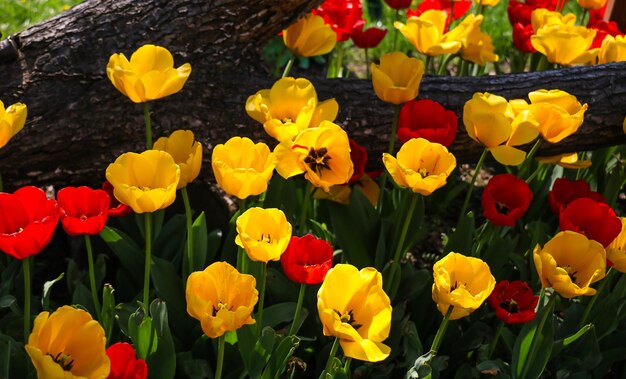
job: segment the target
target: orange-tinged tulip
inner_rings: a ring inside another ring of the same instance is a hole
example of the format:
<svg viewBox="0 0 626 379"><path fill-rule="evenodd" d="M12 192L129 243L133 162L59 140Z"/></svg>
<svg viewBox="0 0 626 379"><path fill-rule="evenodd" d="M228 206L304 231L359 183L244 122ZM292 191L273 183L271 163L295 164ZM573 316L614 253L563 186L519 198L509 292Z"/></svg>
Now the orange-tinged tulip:
<svg viewBox="0 0 626 379"><path fill-rule="evenodd" d="M306 128L318 126L321 121L325 120L332 121L336 118L338 111L338 104L334 99L318 102L316 90L308 79L287 77L279 79L270 89L261 90L247 98L246 105L246 111L250 117L261 123L268 134L280 142L287 140L291 140Z"/></svg>
<svg viewBox="0 0 626 379"><path fill-rule="evenodd" d="M582 26L576 26L557 24L548 24L538 30L535 35L531 36L531 44L537 51L545 55L547 59L550 63L564 65L566 66L578 63L587 63L595 59L598 49L590 49L596 33L596 29L588 29Z"/></svg>
<svg viewBox="0 0 626 379"><path fill-rule="evenodd" d="M496 284L495 279L491 273L488 265L482 260L472 257L467 257L461 254L451 252L433 265L433 276L432 297L436 304L438 309L445 316L450 305L454 307L449 319L453 320L465 317L482 305L493 290Z"/></svg>
<svg viewBox="0 0 626 379"><path fill-rule="evenodd" d="M626 217L620 217L620 219L622 226L621 232L613 242L607 246L606 251L606 256L608 260L612 262L614 268L620 272L626 273Z"/></svg>
<svg viewBox="0 0 626 379"><path fill-rule="evenodd" d="M225 262L215 262L202 271L193 272L188 278L186 288L186 295L187 311L190 316L200 321L203 332L210 338L216 338L221 336L227 331L234 331L247 324L254 324L255 320L250 316L258 299L258 292L256 288L256 279L251 275L241 274L232 266Z"/></svg>
<svg viewBox="0 0 626 379"><path fill-rule="evenodd" d="M601 46L600 50L598 54L598 63L603 64L603 63L618 62L626 61L626 36L622 35L615 36L607 35L604 39Z"/></svg>
<svg viewBox="0 0 626 379"><path fill-rule="evenodd" d="M597 291L589 286L605 277L606 253L604 247L599 243L593 240L589 240L585 235L570 231L562 231L545 244L542 249L538 244L534 250L533 255L535 266L543 287L547 288L551 287L563 297L570 298L582 295L593 296Z"/></svg>
<svg viewBox="0 0 626 379"><path fill-rule="evenodd" d="M3 102L0 100L0 148L4 147L12 137L16 135L24 126L27 115L27 106L21 103L16 103L10 106L5 109Z"/></svg>
<svg viewBox="0 0 626 379"><path fill-rule="evenodd" d="M324 19L320 16L310 13L300 19L282 32L283 36L283 40L288 49L296 56L308 57L327 54L335 47L337 39L337 35L330 26L325 23Z"/></svg>
<svg viewBox="0 0 626 379"><path fill-rule="evenodd" d="M212 155L212 168L218 185L227 193L242 199L261 194L267 190L268 183L272 176L277 160L274 154L270 152L269 147L263 143L255 143L247 137L233 137L224 144L218 144L214 149Z"/></svg>
<svg viewBox="0 0 626 379"><path fill-rule="evenodd" d="M416 49L420 53L431 56L437 56L445 54L453 54L459 51L461 44L459 41L452 39L447 39L445 32L447 16L445 11L439 10L427 10L418 17L409 17L406 24L396 21L394 25Z"/></svg>
<svg viewBox="0 0 626 379"><path fill-rule="evenodd" d="M197 141L195 141L194 133L189 130L176 130L168 137L160 137L154 144L153 149L165 151L173 157L175 162L180 167L180 179L177 188L179 189L184 187L189 183L196 179L200 172L202 161L202 145Z"/></svg>
<svg viewBox="0 0 626 379"><path fill-rule="evenodd" d="M372 362L382 361L389 356L391 349L382 342L388 337L390 329L392 309L389 298L382 288L382 276L376 269L368 267L359 271L356 267L348 264L338 264L327 273L318 293L317 307L320 319L323 325L323 335L337 337L342 348L345 356L363 361Z"/></svg>
<svg viewBox="0 0 626 379"><path fill-rule="evenodd" d="M35 318L34 326L25 348L37 372L38 378L47 379L106 379L110 371L110 361L106 353L106 340L103 328L94 320L88 312L68 306L62 306L52 313L42 312Z"/></svg>
<svg viewBox="0 0 626 379"><path fill-rule="evenodd" d="M387 170L397 184L401 187L410 189L414 192L419 193L426 196L445 185L448 177L452 171L456 166L456 160L453 154L449 153L446 147L440 144L431 142L422 138L417 138L410 140L403 144L397 154L397 158L387 153L383 153L383 162Z"/></svg>
<svg viewBox="0 0 626 379"><path fill-rule="evenodd" d="M157 210L165 208L174 202L177 188L180 177L180 168L169 153L157 150L149 150L139 154L130 152L120 155L115 162L109 165L106 170L106 178L114 186L114 196L120 203L130 206L135 213L153 212Z"/></svg>
<svg viewBox="0 0 626 379"><path fill-rule="evenodd" d="M276 170L285 179L303 173L308 181L315 186L322 188L325 192L329 191L331 186L348 183L354 171L354 166L350 156L350 146L347 134L340 126L328 121L323 121L319 127L306 129L297 136L293 142L285 141L277 146L274 151L278 160Z"/></svg>
<svg viewBox="0 0 626 379"><path fill-rule="evenodd" d="M556 143L576 132L584 120L584 114L588 107L587 104L581 105L576 97L564 91L558 90L542 90L530 92L529 95L531 102L529 109L535 119L538 123L539 131L544 139L551 143Z"/></svg>
<svg viewBox="0 0 626 379"><path fill-rule="evenodd" d="M587 168L592 166L591 160L580 160L578 155L575 151L574 153L564 154L554 156L544 157L536 157L537 161L544 164L555 164L565 168L574 169L582 169Z"/></svg>
<svg viewBox="0 0 626 379"><path fill-rule="evenodd" d="M182 89L191 72L191 67L188 62L175 69L172 54L165 48L149 44L141 47L132 54L130 61L121 53L112 54L106 69L107 75L115 87L132 101L138 103L159 99L178 92Z"/></svg>
<svg viewBox="0 0 626 379"><path fill-rule="evenodd" d="M415 58L411 58L400 52L391 53L383 55L380 60L380 66L372 63L371 67L373 87L378 98L386 102L394 104L401 104L415 98L418 94L420 83L425 69L424 63Z"/></svg>
<svg viewBox="0 0 626 379"><path fill-rule="evenodd" d="M235 243L246 251L251 260L267 263L269 260L277 261L286 250L292 234L292 226L287 220L285 215L281 210L274 208L265 209L257 207L253 207L246 211L237 218L236 223L237 235L235 239Z"/></svg>
<svg viewBox="0 0 626 379"><path fill-rule="evenodd" d="M577 0L578 4L583 8L590 10L597 10L601 8L606 5L608 0Z"/></svg>

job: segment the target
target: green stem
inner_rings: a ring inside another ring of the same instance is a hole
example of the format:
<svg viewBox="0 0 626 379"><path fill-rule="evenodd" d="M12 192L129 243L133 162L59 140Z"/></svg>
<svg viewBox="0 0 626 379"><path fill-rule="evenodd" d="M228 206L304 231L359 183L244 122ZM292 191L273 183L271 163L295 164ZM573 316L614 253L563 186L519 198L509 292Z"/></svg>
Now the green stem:
<svg viewBox="0 0 626 379"><path fill-rule="evenodd" d="M412 197L408 212L403 224L399 241L394 254L394 261L399 262L402 257L404 241L405 241L409 226L415 209L418 201L421 195L417 193L411 193Z"/></svg>
<svg viewBox="0 0 626 379"><path fill-rule="evenodd" d="M552 312L544 312L539 322L536 332L533 336L528 354L527 356L526 363L523 368L521 378L527 378L527 373L531 363L534 361L537 354L537 346L539 343L539 339L537 335L542 331L545 324L548 318L548 316L552 316ZM553 293L547 305L548 308L552 307L557 297L556 293Z"/></svg>
<svg viewBox="0 0 626 379"><path fill-rule="evenodd" d="M144 213L145 225L145 256L144 277L143 300L144 308L145 306L147 310L149 306L150 280L151 258L152 231L151 222L152 224L152 213Z"/></svg>
<svg viewBox="0 0 626 379"><path fill-rule="evenodd" d="M306 223L309 207L310 207L312 190L312 186L310 182L307 182L305 189L303 200L302 208L299 219L298 226L298 230L300 235L304 234L306 230Z"/></svg>
<svg viewBox="0 0 626 379"><path fill-rule="evenodd" d="M96 311L96 319L100 321L101 315L101 308L100 303L98 298L98 294L96 286L94 262L91 242L89 234L85 234L85 240L88 257L89 278L90 282L92 296L92 300Z"/></svg>
<svg viewBox="0 0 626 379"><path fill-rule="evenodd" d="M466 60L462 60L461 63L458 76L467 76L468 70L468 63Z"/></svg>
<svg viewBox="0 0 626 379"><path fill-rule="evenodd" d="M592 309L600 294L603 289L608 281L609 277L615 270L609 267L609 271L605 277L600 283L596 291L596 293L591 299L587 305L578 327L580 329L585 324L588 317Z"/></svg>
<svg viewBox="0 0 626 379"><path fill-rule="evenodd" d="M242 247L238 247L237 270L241 273L247 273L249 258L245 251ZM246 199L239 199L239 215L243 214L246 209Z"/></svg>
<svg viewBox="0 0 626 379"><path fill-rule="evenodd" d="M301 282L297 303L296 310L294 316L293 321L288 334L290 336L295 334L297 329L302 309L303 301L305 293L306 288L306 284L302 283Z"/></svg>
<svg viewBox="0 0 626 379"><path fill-rule="evenodd" d="M150 115L149 104L148 102L144 102L144 115L146 131L146 142L147 148L148 150L152 149L153 146L152 131Z"/></svg>
<svg viewBox="0 0 626 379"><path fill-rule="evenodd" d="M332 362L336 355L339 347L339 339L337 338L336 337L331 348L327 362L325 368L325 373L329 373L332 366Z"/></svg>
<svg viewBox="0 0 626 379"><path fill-rule="evenodd" d="M425 73L431 73L430 71L431 61L432 63L432 58L430 55L426 55L426 56L424 64L425 69Z"/></svg>
<svg viewBox="0 0 626 379"><path fill-rule="evenodd" d="M182 195L185 209L186 222L187 234L187 263L188 265L187 270L188 270L185 274L185 268L183 268L183 274L184 272L183 280L191 273L194 271L193 240L192 217L192 212L189 199L188 193L186 187L183 187L181 190Z"/></svg>
<svg viewBox="0 0 626 379"><path fill-rule="evenodd" d="M336 68L335 66L335 71L336 77L340 77L339 78L343 77L343 66L342 68L343 60L343 42L338 42L336 48L337 54L337 58L335 62Z"/></svg>
<svg viewBox="0 0 626 379"><path fill-rule="evenodd" d="M263 312L265 296L266 285L267 271L267 263L265 262L262 267L261 279L259 287L259 300L256 320L257 326L257 336L258 338L261 334L263 319Z"/></svg>
<svg viewBox="0 0 626 379"><path fill-rule="evenodd" d="M589 14L590 14L588 9L584 9L583 13L580 20L581 24L579 25L584 26L589 22L585 22Z"/></svg>
<svg viewBox="0 0 626 379"><path fill-rule="evenodd" d="M395 144L397 132L398 123L399 115L402 105L395 105L392 123L392 129L390 137L390 141L388 149L388 154L393 155ZM381 209L384 194L384 190L387 182L388 174L386 170L384 170L381 175L381 179L379 196L377 204L377 209L382 212L382 207Z"/></svg>
<svg viewBox="0 0 626 379"><path fill-rule="evenodd" d="M530 184L535 177L537 177L537 176L543 168L544 165L540 163L539 164L536 170L525 180L526 182L526 183Z"/></svg>
<svg viewBox="0 0 626 379"><path fill-rule="evenodd" d="M352 359L351 357L347 357L345 363L344 367L344 371L348 374L348 377L350 377L349 370L350 370L350 366L352 361Z"/></svg>
<svg viewBox="0 0 626 379"><path fill-rule="evenodd" d="M31 289L30 266L30 258L28 257L22 260L24 283L24 318L23 322L24 342L25 345L28 341L30 333L30 322L31 300Z"/></svg>
<svg viewBox="0 0 626 379"><path fill-rule="evenodd" d="M488 149L485 148L482 153L477 164L473 175L469 184L469 186L459 217L459 222L465 214L473 191L475 182L481 167L487 155Z"/></svg>
<svg viewBox="0 0 626 379"><path fill-rule="evenodd" d="M437 70L437 75L442 75L446 72L447 66L450 61L454 56L451 54L445 56Z"/></svg>
<svg viewBox="0 0 626 379"><path fill-rule="evenodd" d="M396 50L398 33L398 29L396 28L395 27L395 22L398 20L399 16L399 9L396 9L394 17L394 22L391 24L394 25L394 33L392 45L392 51L390 52L395 52Z"/></svg>
<svg viewBox="0 0 626 379"><path fill-rule="evenodd" d="M482 0L479 4L478 2L478 6L477 6L475 14L477 15L481 15L483 13L484 9L484 5L482 4Z"/></svg>
<svg viewBox="0 0 626 379"><path fill-rule="evenodd" d="M283 78L287 77L287 76L292 68L293 65L295 61L295 58L292 54L283 72L282 77Z"/></svg>
<svg viewBox="0 0 626 379"><path fill-rule="evenodd" d="M501 320L500 322L497 329L493 339L492 340L489 346L487 354L487 359L489 359L492 355L496 347L502 332L504 328L505 323Z"/></svg>
<svg viewBox="0 0 626 379"><path fill-rule="evenodd" d="M214 378L215 379L221 379L223 366L224 357L225 345L225 336L223 333L218 339L218 353L215 373Z"/></svg>
<svg viewBox="0 0 626 379"><path fill-rule="evenodd" d="M544 55L542 55L537 65L536 71L543 71L547 70L548 66L548 64L547 57Z"/></svg>
<svg viewBox="0 0 626 379"><path fill-rule="evenodd" d="M445 334L449 321L450 316L453 310L453 306L449 304L449 306L437 332L434 339L430 349L431 359L433 359L437 354L441 343Z"/></svg>
<svg viewBox="0 0 626 379"><path fill-rule="evenodd" d="M538 150L543 140L539 137L527 155L519 171L519 175L520 179L525 173L529 165L530 165L535 154Z"/></svg>

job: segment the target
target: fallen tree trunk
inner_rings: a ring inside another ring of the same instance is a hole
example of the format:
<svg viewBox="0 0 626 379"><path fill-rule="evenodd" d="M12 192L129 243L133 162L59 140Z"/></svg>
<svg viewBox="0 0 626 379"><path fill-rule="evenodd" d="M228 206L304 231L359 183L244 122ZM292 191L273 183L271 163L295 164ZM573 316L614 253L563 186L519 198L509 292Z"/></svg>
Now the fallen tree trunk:
<svg viewBox="0 0 626 379"><path fill-rule="evenodd" d="M206 147L202 179L212 181L209 160L213 146L235 135L241 135L274 144L259 125L245 114L244 107L246 97L262 88L269 88L274 81L262 66L258 50L290 22L322 1L291 0L217 1L195 0L110 0L104 1L88 0L64 14L26 30L0 46L0 71L4 73L0 89L5 104L21 101L29 106L28 125L0 153L0 168L8 190L27 184L84 184L97 185L104 179L104 168L120 154L127 151L142 151L145 142L142 109L115 90L104 73L109 56L117 51L129 54L142 44L153 43L167 47L174 53L176 66L189 61L194 71L182 92L152 104L154 135L158 137L180 128L191 129ZM542 148L540 154L553 154L619 144L626 141L621 125L626 111L626 63L525 74L460 78L454 77L424 77L419 97L435 99L461 116L463 104L476 92L492 92L509 98L524 97L530 91L541 88L566 90L590 105L584 122L578 133L559 144ZM379 157L387 145L393 107L376 99L369 80L312 78L321 99L336 97L341 107L337 122L344 125L352 137L369 149L371 167L380 166ZM458 138L451 148L460 162L474 162L483 148L470 140L460 125Z"/></svg>

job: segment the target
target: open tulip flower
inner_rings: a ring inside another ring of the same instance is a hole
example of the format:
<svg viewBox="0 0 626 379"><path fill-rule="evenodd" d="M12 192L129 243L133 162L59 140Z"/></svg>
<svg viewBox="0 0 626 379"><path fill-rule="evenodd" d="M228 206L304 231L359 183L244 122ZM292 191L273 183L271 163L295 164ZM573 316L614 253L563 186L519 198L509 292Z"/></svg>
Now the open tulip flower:
<svg viewBox="0 0 626 379"><path fill-rule="evenodd" d="M58 203L52 199L48 199L44 191L35 187L27 186L19 189L12 194L6 193L0 193L0 250L17 259L24 259L37 254L50 242L59 219Z"/></svg>
<svg viewBox="0 0 626 379"><path fill-rule="evenodd" d="M621 230L619 234L606 248L607 261L610 261L615 269L622 273L626 273L626 217L620 217L621 226Z"/></svg>
<svg viewBox="0 0 626 379"><path fill-rule="evenodd" d="M534 248L533 257L535 266L543 287L552 288L563 297L570 298L583 295L590 296L594 295L597 291L589 286L605 277L606 265L606 251L600 243L589 239L582 234L572 231L562 231L545 244L542 249L539 244Z"/></svg>
<svg viewBox="0 0 626 379"><path fill-rule="evenodd" d="M527 183L523 180L511 174L501 174L492 177L485 188L482 195L482 204L484 216L493 224L498 225L514 227L516 222L523 217L531 202L533 197L533 193Z"/></svg>
<svg viewBox="0 0 626 379"><path fill-rule="evenodd" d="M271 260L278 261L287 248L291 239L292 227L281 210L273 208L265 209L257 207L253 207L246 211L237 218L236 223L237 235L234 242L240 247L244 248L250 259L254 261L267 262Z"/></svg>
<svg viewBox="0 0 626 379"><path fill-rule="evenodd" d="M249 116L262 124L266 132L278 141L291 140L304 130L310 127L316 127L324 120L332 121L336 118L338 111L338 104L334 99L318 102L316 90L308 79L287 77L279 79L270 89L261 90L247 98L246 105L246 111Z"/></svg>
<svg viewBox="0 0 626 379"><path fill-rule="evenodd" d="M24 126L27 115L27 106L21 103L16 103L6 108L1 100L0 102L0 148L4 147L12 137L16 135Z"/></svg>
<svg viewBox="0 0 626 379"><path fill-rule="evenodd" d="M599 50L595 49L590 49L597 31L581 26L577 26L554 24L549 24L539 29L531 38L532 46L539 52L545 55L547 59L550 63L568 66L574 64L592 62Z"/></svg>
<svg viewBox="0 0 626 379"><path fill-rule="evenodd" d="M371 64L372 80L373 86L376 94L382 101L398 105L404 103L417 97L421 80L425 69L423 62L415 58L408 57L399 51L394 53L386 54L380 58L380 65Z"/></svg>
<svg viewBox="0 0 626 379"><path fill-rule="evenodd" d="M468 15L461 23L446 35L447 39L461 42L462 46L460 50L460 54L462 58L473 63L483 66L488 62L494 62L498 60L498 56L494 52L494 48L491 37L487 34L481 31L480 26L485 18L481 15Z"/></svg>
<svg viewBox="0 0 626 379"><path fill-rule="evenodd" d="M34 328L25 347L37 372L38 378L91 379L106 379L110 371L110 360L105 351L106 341L104 330L97 321L93 320L88 312L69 306L62 306L52 313L42 312L37 316L34 322Z"/></svg>
<svg viewBox="0 0 626 379"><path fill-rule="evenodd" d="M354 166L350 156L350 146L347 134L340 126L328 121L324 121L316 128L309 128L300 133L293 142L286 141L276 146L274 153L278 159L276 170L284 179L304 173L306 178L311 184L328 192L331 186L348 183L354 172Z"/></svg>
<svg viewBox="0 0 626 379"><path fill-rule="evenodd" d="M191 67L188 62L175 69L172 55L166 48L149 44L141 47L132 54L130 61L121 53L112 54L106 69L107 75L115 87L132 101L136 103L141 103L162 98L178 92L182 89L191 72Z"/></svg>
<svg viewBox="0 0 626 379"><path fill-rule="evenodd" d="M397 21L393 24L415 48L420 53L430 56L437 56L445 54L453 54L459 51L463 44L460 41L452 39L445 33L447 17L447 13L442 10L427 10L417 17L410 17L405 24Z"/></svg>
<svg viewBox="0 0 626 379"><path fill-rule="evenodd" d="M247 324L254 324L251 314L258 299L258 292L256 288L256 279L251 275L241 274L232 266L225 262L214 262L203 271L193 272L188 278L186 288L186 295L187 311L190 316L200 321L203 332L210 338L216 338L221 336L227 331L234 331Z"/></svg>
<svg viewBox="0 0 626 379"><path fill-rule="evenodd" d="M383 162L387 170L398 186L405 188L410 188L413 192L428 196L437 189L442 187L446 184L448 176L456 166L456 160L453 154L449 153L446 147L440 144L430 142L422 137L410 140L402 145L396 157L383 152Z"/></svg>
<svg viewBox="0 0 626 379"><path fill-rule="evenodd" d="M255 143L247 137L233 137L224 144L219 144L214 148L211 159L213 172L219 186L227 193L241 199L245 199L251 196L255 196L265 192L277 163L276 158L265 143Z"/></svg>
<svg viewBox="0 0 626 379"><path fill-rule="evenodd" d="M503 280L497 283L493 291L487 300L496 313L496 315L499 319L508 324L517 324L529 322L534 319L536 315L535 308L538 302L539 297L534 295L531 289L527 283L517 280L510 282L507 280Z"/></svg>
<svg viewBox="0 0 626 379"><path fill-rule="evenodd" d="M184 187L189 183L196 179L200 172L202 161L202 146L199 142L195 140L194 133L189 130L176 130L168 137L160 137L154 144L153 149L165 151L173 157L175 162L180 167L180 179L177 188L179 189Z"/></svg>
<svg viewBox="0 0 626 379"><path fill-rule="evenodd" d="M604 198L602 194L592 191L591 190L589 184L584 180L570 180L566 178L559 178L554 181L552 188L548 193L548 199L552 213L558 216L562 210L566 208L569 203L579 198L588 198L598 202L604 202Z"/></svg>
<svg viewBox="0 0 626 379"><path fill-rule="evenodd" d="M588 238L598 242L605 247L609 245L619 234L621 230L621 223L612 208L603 202L598 202L586 197L582 197L573 200L565 206L559 215L559 225L561 230L571 230L583 234Z"/></svg>
<svg viewBox="0 0 626 379"><path fill-rule="evenodd" d="M598 56L598 63L600 64L614 62L621 62L626 61L626 36L622 35L615 36L607 35L604 39L601 46Z"/></svg>
<svg viewBox="0 0 626 379"><path fill-rule="evenodd" d="M281 257L281 264L286 276L292 281L303 284L319 284L323 282L324 278L332 265L333 251L332 247L327 241L317 238L309 233L302 237L292 236L288 246L285 252Z"/></svg>
<svg viewBox="0 0 626 379"><path fill-rule="evenodd" d="M148 374L148 368L144 359L137 359L133 346L128 343L122 342L118 342L107 348L106 353L110 360L111 364L110 374L106 379L146 379Z"/></svg>
<svg viewBox="0 0 626 379"><path fill-rule="evenodd" d="M583 122L584 118L584 114L588 107L587 104L581 105L576 97L564 91L558 90L547 90L544 89L530 92L528 96L531 101L529 109L538 124L539 132L545 140L551 143L556 143L576 132Z"/></svg>
<svg viewBox="0 0 626 379"><path fill-rule="evenodd" d="M294 55L304 57L309 57L326 54L332 51L336 44L337 39L337 35L330 26L325 23L324 19L320 16L310 13L282 31L283 40L285 45Z"/></svg>
<svg viewBox="0 0 626 379"><path fill-rule="evenodd" d="M446 315L449 307L454 306L449 318L453 320L465 317L482 305L482 304L492 292L496 284L488 265L483 261L477 258L465 256L457 253L451 252L433 265L434 282L432 288L432 297L442 315Z"/></svg>
<svg viewBox="0 0 626 379"><path fill-rule="evenodd" d="M83 186L81 187L66 187L62 189L56 194L60 212L60 219L66 233L73 236L82 235L96 235L100 233L104 227L107 221L110 201L108 194L102 190L96 190Z"/></svg>
<svg viewBox="0 0 626 379"><path fill-rule="evenodd" d="M180 177L180 168L169 153L157 150L147 150L140 154L130 152L120 155L115 162L109 165L106 170L106 178L114 186L114 196L122 203L131 207L135 213L146 213L165 208L174 202L177 188Z"/></svg>
<svg viewBox="0 0 626 379"><path fill-rule="evenodd" d="M359 270L350 264L337 264L326 276L318 292L317 299L317 307L319 316L323 326L324 335L337 337L345 356L363 361L372 362L382 361L389 356L391 349L382 342L388 337L391 325L391 319L392 309L389 298L382 288L382 275L375 269L370 267Z"/></svg>

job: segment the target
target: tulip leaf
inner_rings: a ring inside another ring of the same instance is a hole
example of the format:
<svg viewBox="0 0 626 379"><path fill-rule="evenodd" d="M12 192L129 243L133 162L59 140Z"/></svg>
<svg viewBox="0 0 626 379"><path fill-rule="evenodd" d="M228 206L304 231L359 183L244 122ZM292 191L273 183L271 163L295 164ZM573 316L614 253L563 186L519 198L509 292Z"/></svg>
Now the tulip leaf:
<svg viewBox="0 0 626 379"><path fill-rule="evenodd" d="M278 379L284 371L290 358L298 347L300 342L299 338L295 336L285 336L281 341L271 356L271 359L264 372L262 377L265 379Z"/></svg>
<svg viewBox="0 0 626 379"><path fill-rule="evenodd" d="M549 360L551 351L553 346L554 332L553 312L554 308L554 300L551 300L548 305L542 308L535 318L530 322L524 325L516 340L513 352L511 366L513 379L519 378L524 379L539 378Z"/></svg>
<svg viewBox="0 0 626 379"><path fill-rule="evenodd" d="M155 299L150 306L150 313L153 319L152 325L158 342L156 349L149 355L146 361L149 368L149 372L158 373L158 379L173 379L176 371L176 355L173 340L170 331L168 321L168 313L166 303L159 299Z"/></svg>
<svg viewBox="0 0 626 379"><path fill-rule="evenodd" d="M100 233L100 236L116 255L119 258L122 265L129 273L134 274L134 275L129 276L134 278L135 281L140 281L141 279L137 273L142 273L144 266L143 258L144 254L143 252L131 238L119 230L106 226Z"/></svg>
<svg viewBox="0 0 626 379"><path fill-rule="evenodd" d="M163 226L154 243L153 255L167 260L177 265L180 264L180 260L186 241L186 217L180 213L171 217Z"/></svg>
<svg viewBox="0 0 626 379"><path fill-rule="evenodd" d="M193 252L193 271L199 271L203 270L207 267L208 245L208 234L205 214L203 210L192 224Z"/></svg>
<svg viewBox="0 0 626 379"><path fill-rule="evenodd" d="M151 277L158 296L164 300L172 319L172 324L176 335L185 340L192 337L189 323L187 318L185 298L185 293L182 282L174 266L166 260L152 256Z"/></svg>
<svg viewBox="0 0 626 379"><path fill-rule="evenodd" d="M460 220L455 230L449 237L444 249L444 253L455 252L470 256L471 255L473 238L475 227L475 221L473 212L470 211L466 214L461 216Z"/></svg>
<svg viewBox="0 0 626 379"><path fill-rule="evenodd" d="M277 327L280 323L287 323L293 320L294 315L297 303L293 302L286 302L277 304L264 308L263 315L263 327L269 326L273 328Z"/></svg>
<svg viewBox="0 0 626 379"><path fill-rule="evenodd" d="M158 345L158 339L156 335L156 332L152 325L152 319L149 317L144 315L142 309L140 308L131 314L128 320L128 332L137 354L138 358L146 359L149 355L155 351Z"/></svg>
<svg viewBox="0 0 626 379"><path fill-rule="evenodd" d="M391 242L387 249L392 254L396 251L405 223L408 222L408 232L406 235L401 249L403 253L407 251L415 244L425 236L426 229L423 227L424 213L424 196L407 190L399 190L400 197L398 206L395 211L389 216L386 219L391 221L392 226L391 231L392 235L387 240ZM411 215L409 213L411 206L413 202L416 202ZM394 259L391 255L387 259Z"/></svg>
<svg viewBox="0 0 626 379"><path fill-rule="evenodd" d="M591 329L593 328L593 324L587 324L580 328L577 333L565 338L555 341L552 350L550 359L551 359L558 355L563 349L579 339L580 338Z"/></svg>
<svg viewBox="0 0 626 379"><path fill-rule="evenodd" d="M275 342L277 337L273 329L267 327L263 329L260 338L257 340L255 336L256 330L256 325L246 325L237 330L237 335L240 353L249 377L255 379L260 378L266 365L270 359Z"/></svg>
<svg viewBox="0 0 626 379"><path fill-rule="evenodd" d="M65 273L61 273L58 277L50 281L46 281L43 286L43 292L41 301L42 303L42 309L45 310L49 310L49 299L52 286L63 279L65 275ZM0 304L0 308L2 307Z"/></svg>
<svg viewBox="0 0 626 379"><path fill-rule="evenodd" d="M399 263L395 261L390 261L385 267L382 272L383 278L383 285L385 293L389 296L390 299L394 299L400 285L401 279L401 267Z"/></svg>
<svg viewBox="0 0 626 379"><path fill-rule="evenodd" d="M105 331L105 335L109 341L111 335L115 318L115 303L114 288L109 284L105 284L103 288L102 295L102 302L101 317L100 321Z"/></svg>

